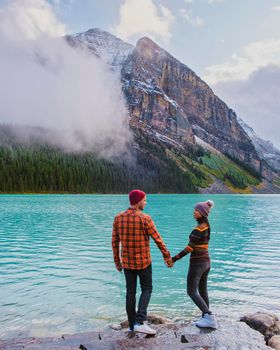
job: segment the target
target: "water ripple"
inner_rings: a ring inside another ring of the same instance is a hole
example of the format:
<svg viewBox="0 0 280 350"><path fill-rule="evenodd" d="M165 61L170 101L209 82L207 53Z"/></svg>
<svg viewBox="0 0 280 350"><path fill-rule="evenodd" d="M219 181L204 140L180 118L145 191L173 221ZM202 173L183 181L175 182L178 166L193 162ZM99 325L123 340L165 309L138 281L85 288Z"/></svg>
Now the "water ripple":
<svg viewBox="0 0 280 350"><path fill-rule="evenodd" d="M124 275L115 271L111 249L111 230L113 218L116 213L125 209L127 205L127 196L118 195L1 195L0 200L1 205L0 250L0 337L53 335L101 329L109 322L115 323L125 317L125 290ZM212 259L209 280L209 292L213 310L220 313L230 312L237 315L258 310L269 310L280 313L280 304L278 300L278 283L280 276L280 227L279 216L280 196L266 196L254 195L250 196L214 195L215 206L211 219L212 229L210 251ZM154 243L151 243L153 262L154 289L149 311L161 313L175 319L191 317L199 312L186 295L186 278L189 261L188 256L176 263L174 269L166 269L160 253ZM151 195L147 210L152 216L171 253L175 254L184 248L187 243L189 234L194 224L192 216L193 207L196 202L209 198L203 195Z"/></svg>

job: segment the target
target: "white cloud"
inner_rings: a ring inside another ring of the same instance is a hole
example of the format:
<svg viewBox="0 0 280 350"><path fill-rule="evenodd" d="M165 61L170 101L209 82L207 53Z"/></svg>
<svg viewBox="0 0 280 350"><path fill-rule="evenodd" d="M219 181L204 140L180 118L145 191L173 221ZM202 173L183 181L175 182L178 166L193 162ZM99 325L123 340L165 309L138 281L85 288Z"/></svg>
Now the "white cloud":
<svg viewBox="0 0 280 350"><path fill-rule="evenodd" d="M52 140L57 144L72 150L94 150L104 157L109 157L119 155L127 150L126 144L130 137L128 129L128 114L119 78L102 62L86 50L76 50L67 44L63 37L53 37L64 33L63 26L56 17L51 6L40 0L22 0L10 2L6 7L1 7L0 18L0 27L4 30L3 19L9 30L1 31L0 42L0 94L1 98L0 111L0 122L23 124L45 127L62 132L60 140ZM21 28L23 36L18 32Z"/></svg>
<svg viewBox="0 0 280 350"><path fill-rule="evenodd" d="M208 0L208 4L219 3L223 2L225 0Z"/></svg>
<svg viewBox="0 0 280 350"><path fill-rule="evenodd" d="M239 52L233 54L231 58L224 63L219 65L214 65L207 68L204 73L203 78L206 82L210 83L216 94L220 97L231 107L236 110L237 114L250 125L251 125L260 136L272 141L280 149L279 128L280 130L280 101L278 97L280 94L280 39L270 39L270 40L254 42L246 46Z"/></svg>
<svg viewBox="0 0 280 350"><path fill-rule="evenodd" d="M273 6L272 9L274 11L278 11L276 12L280 11L280 5L276 6Z"/></svg>
<svg viewBox="0 0 280 350"><path fill-rule="evenodd" d="M58 20L54 13L51 5L47 1L41 0L12 0L4 7L0 8L0 37L5 38L8 40L16 40L35 39L42 35L61 36L66 33L66 26Z"/></svg>
<svg viewBox="0 0 280 350"><path fill-rule="evenodd" d="M172 37L171 26L174 20L174 17L170 10L162 5L156 6L153 0L125 0L120 8L119 15L119 22L114 31L115 31L116 35L120 37L124 40L137 39L142 36L149 36L155 40L159 39L166 44Z"/></svg>
<svg viewBox="0 0 280 350"><path fill-rule="evenodd" d="M189 23L193 25L198 27L202 27L204 24L204 22L202 18L194 15L192 10L191 9L187 9L181 8L180 10L179 8L180 15Z"/></svg>
<svg viewBox="0 0 280 350"><path fill-rule="evenodd" d="M223 64L213 65L206 68L203 75L203 79L208 83L213 84L224 81L245 80L255 71L263 67L270 65L280 65L280 39L270 39L270 40L254 42L244 47L240 54L235 54Z"/></svg>
<svg viewBox="0 0 280 350"><path fill-rule="evenodd" d="M280 149L280 137L279 139L280 121L280 66L269 65L254 72L245 80L221 82L213 86L215 92L231 107L236 111L238 116L248 123L262 137L271 141Z"/></svg>
<svg viewBox="0 0 280 350"><path fill-rule="evenodd" d="M185 0L185 3L190 4L194 3L194 0Z"/></svg>

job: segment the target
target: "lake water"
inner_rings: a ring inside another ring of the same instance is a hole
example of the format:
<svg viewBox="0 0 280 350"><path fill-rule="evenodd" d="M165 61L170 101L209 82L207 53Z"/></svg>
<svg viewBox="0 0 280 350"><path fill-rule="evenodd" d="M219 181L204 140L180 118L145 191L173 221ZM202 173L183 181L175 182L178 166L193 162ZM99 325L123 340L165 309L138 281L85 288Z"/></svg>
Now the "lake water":
<svg viewBox="0 0 280 350"><path fill-rule="evenodd" d="M57 335L102 329L110 323L116 323L125 318L125 292L124 275L115 270L112 258L111 245L111 229L114 216L128 206L127 196L121 195L0 195L0 234L0 337ZM189 233L195 225L192 215L194 206L196 202L208 199L214 200L215 206L210 217L212 229L210 248L212 267L209 279L209 291L212 310L219 315L232 314L235 318L245 313L260 310L268 310L280 314L279 288L280 284L280 196L276 195L149 195L145 212L152 216L169 249L173 255L185 247ZM191 319L199 314L198 310L186 294L186 277L189 261L189 255L176 263L173 269L167 269L163 263L162 257L154 242L151 243L153 262L153 276L154 288L148 312L154 312L176 319Z"/></svg>

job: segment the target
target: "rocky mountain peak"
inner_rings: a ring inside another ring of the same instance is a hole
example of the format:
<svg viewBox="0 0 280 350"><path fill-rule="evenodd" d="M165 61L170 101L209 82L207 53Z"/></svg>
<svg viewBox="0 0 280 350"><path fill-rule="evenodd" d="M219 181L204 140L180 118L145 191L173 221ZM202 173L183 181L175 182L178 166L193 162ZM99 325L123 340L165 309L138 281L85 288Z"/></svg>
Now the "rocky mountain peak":
<svg viewBox="0 0 280 350"><path fill-rule="evenodd" d="M248 164L258 172L260 171L260 160L251 140L238 123L235 113L221 100L215 95L208 85L197 76L191 69L161 48L149 38L144 37L139 40L130 60L123 66L122 73L124 84L124 92L127 98L130 115L135 124L139 121L147 123L153 129L179 142L186 143L194 143L194 135L221 152Z"/></svg>
<svg viewBox="0 0 280 350"><path fill-rule="evenodd" d="M121 39L101 29L97 28L92 28L85 32L74 34L71 38L77 42L77 44L81 43L86 46L93 51L95 55L102 58L109 64L115 67L120 67L124 62L128 56L133 52L134 46L121 40Z"/></svg>
<svg viewBox="0 0 280 350"><path fill-rule="evenodd" d="M145 132L153 132L178 143L183 147L195 144L195 136L213 147L220 152L247 164L257 172L263 174L267 171L264 166L255 146L248 134L240 125L235 114L223 101L218 98L207 84L202 80L187 66L179 61L149 38L145 37L138 40L136 47L123 41L111 34L98 28L93 28L84 33L79 33L70 37L78 44L84 44L96 55L102 58L115 69L120 72L123 91L126 98L130 117L130 125L138 128L143 126Z"/></svg>
<svg viewBox="0 0 280 350"><path fill-rule="evenodd" d="M166 56L167 54L167 52L156 44L156 43L149 38L148 37L144 37L140 39L139 39L136 45L136 50L143 58L151 60L158 56Z"/></svg>

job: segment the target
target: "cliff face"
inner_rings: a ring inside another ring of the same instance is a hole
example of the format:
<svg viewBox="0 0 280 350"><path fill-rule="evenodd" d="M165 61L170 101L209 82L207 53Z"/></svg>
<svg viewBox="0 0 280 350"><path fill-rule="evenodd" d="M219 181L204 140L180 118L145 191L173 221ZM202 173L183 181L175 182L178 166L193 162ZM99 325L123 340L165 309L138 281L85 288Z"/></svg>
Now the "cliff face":
<svg viewBox="0 0 280 350"><path fill-rule="evenodd" d="M180 142L195 143L194 134L221 152L245 162L256 170L261 172L261 161L250 138L238 123L236 114L222 101L214 94L210 87L185 65L181 63L148 38L142 38L138 42L134 50L124 63L121 73L124 91L126 96L132 125L143 123Z"/></svg>
<svg viewBox="0 0 280 350"><path fill-rule="evenodd" d="M194 135L186 113L175 100L169 94L169 89L172 89L172 84L166 81L165 76L169 67L169 62L171 63L171 56L147 38L143 38L138 43L132 54L128 58L124 64L121 73L124 92L126 96L132 125L142 124L145 126L150 126L161 133L178 141L194 143ZM175 78L171 73L168 74L169 78Z"/></svg>
<svg viewBox="0 0 280 350"><path fill-rule="evenodd" d="M270 182L273 176L273 168L259 150L249 133L240 124L234 111L215 95L209 86L202 80L188 67L180 62L148 38L141 38L135 47L122 41L113 35L99 29L91 29L86 32L65 37L69 44L76 47L87 48L95 55L106 61L120 77L127 103L130 118L129 122L132 127L139 129L150 138L176 147L180 150L185 150L198 144L202 145L209 149L213 149L253 169Z"/></svg>

